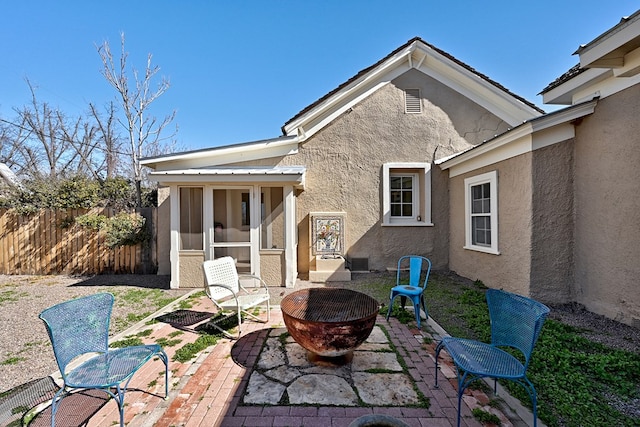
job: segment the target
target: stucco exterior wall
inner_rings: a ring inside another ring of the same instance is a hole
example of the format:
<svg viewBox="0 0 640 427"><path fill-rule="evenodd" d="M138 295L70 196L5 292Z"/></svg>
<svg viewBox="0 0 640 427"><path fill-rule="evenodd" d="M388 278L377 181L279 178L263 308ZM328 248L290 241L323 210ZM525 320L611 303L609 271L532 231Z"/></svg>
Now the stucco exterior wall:
<svg viewBox="0 0 640 427"><path fill-rule="evenodd" d="M171 275L170 254L171 247L170 236L170 201L169 199L170 191L169 187L158 186L158 200L157 231L157 243L158 275Z"/></svg>
<svg viewBox="0 0 640 427"><path fill-rule="evenodd" d="M285 267L284 250L264 250L260 252L260 276L268 286L280 286L285 282L284 278L285 274L284 271Z"/></svg>
<svg viewBox="0 0 640 427"><path fill-rule="evenodd" d="M204 252L200 251L182 251L178 254L180 259L179 266L180 288L202 288L204 285L204 274L202 266L204 260Z"/></svg>
<svg viewBox="0 0 640 427"><path fill-rule="evenodd" d="M281 159L281 165L307 165L306 188L297 198L299 272L306 273L312 260L312 254L308 237L309 212L346 212L346 236L345 245L348 257L369 258L369 269L382 270L395 265L399 256L411 253L430 257L435 268L446 268L448 264L448 184L446 174L432 166L432 227L394 227L382 226L382 165L391 162L433 162L434 154L438 158L452 154L506 129L507 124L469 100L436 81L414 70L403 75L351 109L301 145L298 154ZM423 97L423 114L405 114L404 88L419 88Z"/></svg>
<svg viewBox="0 0 640 427"><path fill-rule="evenodd" d="M600 100L594 113L576 127L575 166L575 285L576 299L590 310L629 324L640 325L640 165L640 84Z"/></svg>
<svg viewBox="0 0 640 427"><path fill-rule="evenodd" d="M532 158L531 152L466 174L459 175L451 179L449 192L451 216L449 262L450 269L460 275L474 280L478 279L491 288L498 288L528 296L531 270L531 234L532 184L531 180ZM465 249L465 192L464 179L496 170L497 172L498 200L498 245L499 255L491 254Z"/></svg>
<svg viewBox="0 0 640 427"><path fill-rule="evenodd" d="M574 244L573 229L573 160L574 140L569 140L533 151L532 156L532 179L533 185L532 204L531 287L530 296L546 303L565 303L572 300L573 274L574 270L573 255Z"/></svg>

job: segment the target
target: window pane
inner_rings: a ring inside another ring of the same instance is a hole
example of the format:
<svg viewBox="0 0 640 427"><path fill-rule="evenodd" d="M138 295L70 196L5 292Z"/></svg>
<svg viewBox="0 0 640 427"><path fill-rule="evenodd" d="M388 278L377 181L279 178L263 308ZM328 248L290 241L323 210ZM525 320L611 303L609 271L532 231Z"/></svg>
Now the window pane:
<svg viewBox="0 0 640 427"><path fill-rule="evenodd" d="M401 205L397 204L392 204L390 208L391 210L391 216L401 216Z"/></svg>
<svg viewBox="0 0 640 427"><path fill-rule="evenodd" d="M412 177L403 177L402 180L402 188L407 189L412 189L412 185L413 181Z"/></svg>
<svg viewBox="0 0 640 427"><path fill-rule="evenodd" d="M491 197L490 190L490 184L488 183L486 183L482 185L483 191L483 198L489 198Z"/></svg>
<svg viewBox="0 0 640 427"><path fill-rule="evenodd" d="M483 213L482 208L482 201L480 200L473 200L472 203L472 213Z"/></svg>
<svg viewBox="0 0 640 427"><path fill-rule="evenodd" d="M390 188L393 189L400 189L401 187L402 181L402 177L391 177L390 180Z"/></svg>
<svg viewBox="0 0 640 427"><path fill-rule="evenodd" d="M481 199L482 197L482 187L479 185L478 185L470 187L472 188L472 199L474 200Z"/></svg>
<svg viewBox="0 0 640 427"><path fill-rule="evenodd" d="M405 203L412 203L412 198L413 196L411 191L404 191L402 194L402 202Z"/></svg>
<svg viewBox="0 0 640 427"><path fill-rule="evenodd" d="M392 191L391 194L391 203L399 203L401 202L402 192L400 191Z"/></svg>
<svg viewBox="0 0 640 427"><path fill-rule="evenodd" d="M403 216L411 217L412 215L412 205L410 204L404 204L403 207Z"/></svg>
<svg viewBox="0 0 640 427"><path fill-rule="evenodd" d="M472 243L475 245L486 246L490 246L491 242L491 224L489 216L476 216L472 218Z"/></svg>
<svg viewBox="0 0 640 427"><path fill-rule="evenodd" d="M283 203L283 191L282 187L266 187L262 189L261 240L261 249L284 249L284 233L285 227Z"/></svg>
<svg viewBox="0 0 640 427"><path fill-rule="evenodd" d="M179 192L180 200L180 250L203 250L203 188L182 187Z"/></svg>

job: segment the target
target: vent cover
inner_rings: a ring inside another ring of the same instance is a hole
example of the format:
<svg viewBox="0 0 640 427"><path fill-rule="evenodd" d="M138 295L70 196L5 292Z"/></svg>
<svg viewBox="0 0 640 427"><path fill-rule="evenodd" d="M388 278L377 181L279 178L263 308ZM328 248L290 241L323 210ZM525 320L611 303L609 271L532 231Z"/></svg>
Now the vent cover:
<svg viewBox="0 0 640 427"><path fill-rule="evenodd" d="M416 114L422 112L421 104L420 91L419 89L405 89L405 113Z"/></svg>
<svg viewBox="0 0 640 427"><path fill-rule="evenodd" d="M350 261L350 270L353 272L369 272L369 259L367 258L351 258Z"/></svg>

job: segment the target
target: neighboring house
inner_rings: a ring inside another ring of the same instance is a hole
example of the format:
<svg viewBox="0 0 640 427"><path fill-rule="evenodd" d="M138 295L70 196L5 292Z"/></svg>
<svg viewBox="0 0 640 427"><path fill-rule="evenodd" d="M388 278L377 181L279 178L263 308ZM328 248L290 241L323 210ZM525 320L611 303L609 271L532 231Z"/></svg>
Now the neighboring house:
<svg viewBox="0 0 640 427"><path fill-rule="evenodd" d="M144 159L143 164L155 170L149 176L159 182L160 215L158 246L167 250L159 255L159 274L171 274L171 287L202 286L201 261L226 254L236 257L239 269L263 275L270 285L293 286L297 277L308 277L324 247L314 219L340 219L339 238L332 234L331 244L356 269L382 270L394 266L399 256L412 253L430 257L436 269L449 269L494 288L502 288L553 303L577 301L593 311L630 324L640 324L640 295L636 282L640 274L640 208L639 198L640 166L640 24L638 12L577 51L582 62L542 91L545 103L569 105L565 108L548 114L455 58L416 37L300 112L285 124L280 138Z"/></svg>

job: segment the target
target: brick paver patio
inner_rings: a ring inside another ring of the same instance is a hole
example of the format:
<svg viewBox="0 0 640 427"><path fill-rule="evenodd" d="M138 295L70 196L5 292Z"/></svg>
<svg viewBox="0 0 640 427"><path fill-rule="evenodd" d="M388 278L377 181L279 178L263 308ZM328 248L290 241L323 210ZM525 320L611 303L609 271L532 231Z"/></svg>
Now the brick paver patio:
<svg viewBox="0 0 640 427"><path fill-rule="evenodd" d="M152 342L162 338L183 340L179 345L165 348L170 360L170 392L168 400L163 399L164 389L163 364L157 360L146 364L133 379L125 400L125 424L132 427L287 426L347 426L355 419L366 414L386 414L397 418L411 426L438 426L447 427L456 425L457 401L455 373L446 360L442 364L439 389L435 388L434 352L435 342L429 342L432 335L422 330L412 329L391 317L388 322L380 315L376 322L385 328L418 388L430 402L429 408L403 407L266 406L243 406L242 401L243 394L270 328L285 326L278 306L272 309L269 325L250 321L243 324L242 337L236 341L223 339L187 363L171 361L177 349L196 339L198 334L186 332L178 336L171 336L177 329L167 323L139 326L145 329L153 328L153 333L143 340ZM95 401L100 398L87 396L82 398L64 400L57 415L57 425L68 426L110 427L118 424L117 405L112 401L102 402L102 407L96 411ZM513 413L508 418L500 411L488 406L489 396L474 390L464 397L462 426L482 426L471 414L471 408L480 407L499 416L504 427L528 425ZM202 312L214 312L213 304L205 297L201 297L191 310ZM41 426L50 425L50 411L46 410L30 425ZM139 331L129 330L127 334L132 335ZM93 399L93 406L88 402Z"/></svg>

